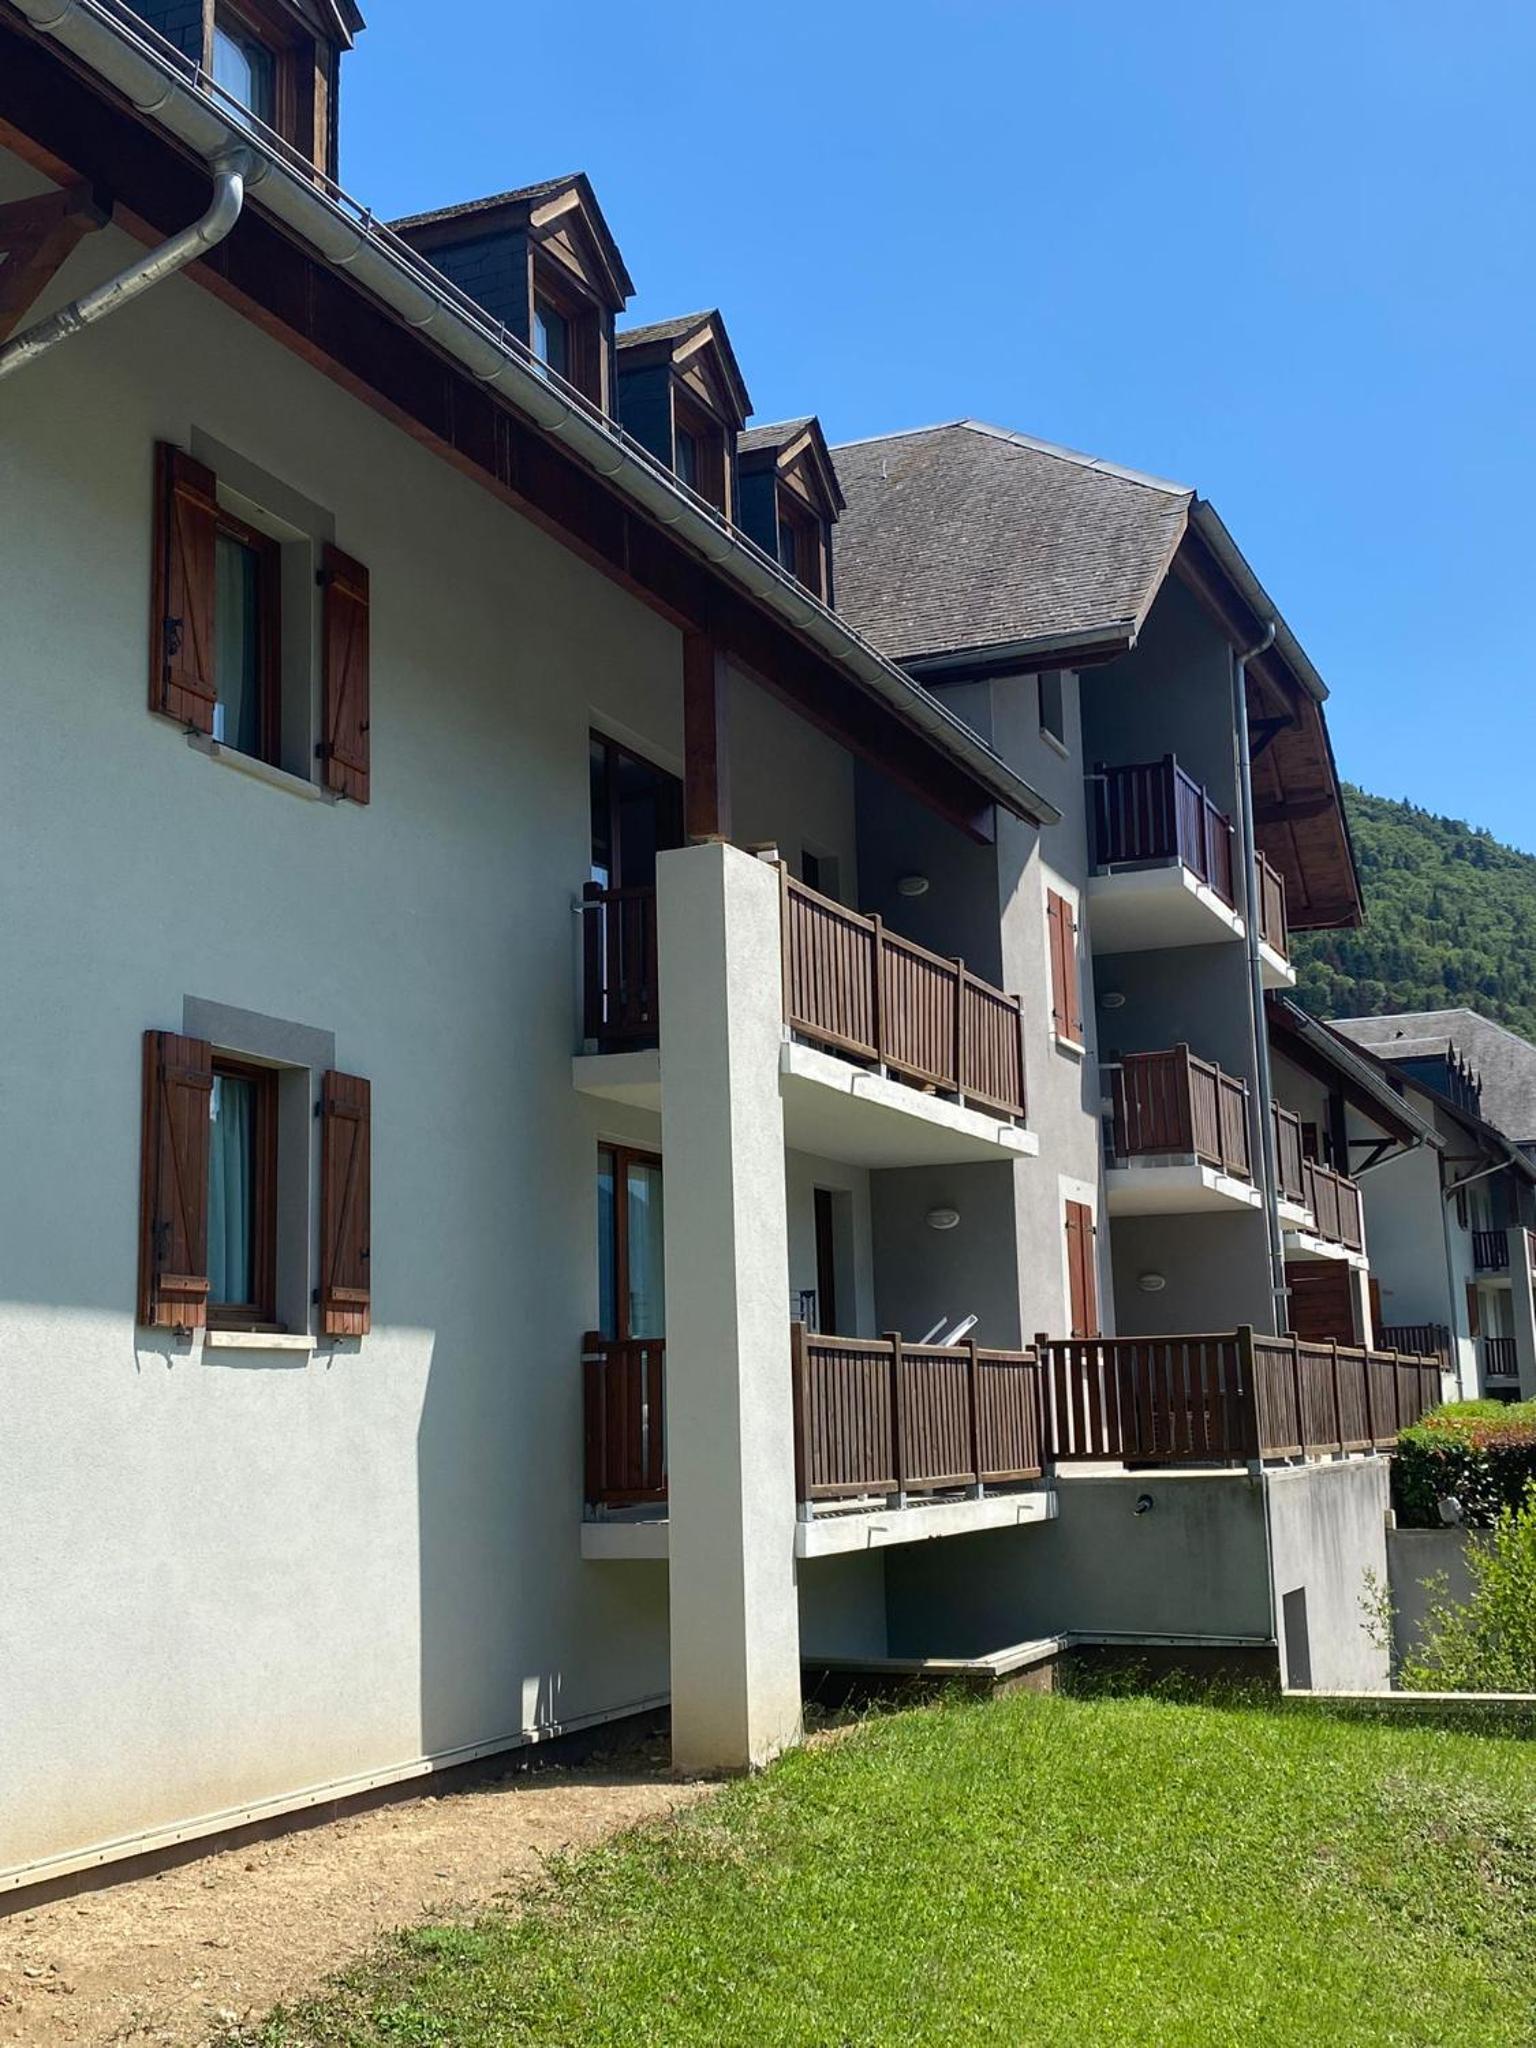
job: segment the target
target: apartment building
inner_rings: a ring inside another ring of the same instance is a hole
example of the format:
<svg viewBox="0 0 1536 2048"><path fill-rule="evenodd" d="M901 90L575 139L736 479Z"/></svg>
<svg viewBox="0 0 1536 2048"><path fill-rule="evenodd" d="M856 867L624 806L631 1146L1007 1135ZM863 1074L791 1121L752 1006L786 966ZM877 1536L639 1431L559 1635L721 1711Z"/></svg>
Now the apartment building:
<svg viewBox="0 0 1536 2048"><path fill-rule="evenodd" d="M1283 1337L1287 1239L1278 1237L1264 986L1286 985L1285 926L1359 913L1315 676L1211 513L1188 493L1049 457L1124 494L1072 512L1098 581L1057 636L1010 618L994 663L942 669L876 614L864 467L806 418L758 427L719 313L624 329L630 275L588 180L561 176L386 228L333 185L342 56L362 22L347 4L0 0L0 607L7 692L4 1054L4 1340L0 1887L35 1885L668 1702L680 1768L745 1768L798 1737L803 1663L896 1660L1042 1633L1224 1640L1319 1681L1361 1666L1354 1593L1325 1562L1380 1546L1383 1447L1438 1389L1439 1369L1346 1346ZM1365 1261L1320 1150L1290 1222L1357 1277ZM1108 1573L1148 1467L1186 1474ZM1014 593L1057 580L1019 559Z"/></svg>
<svg viewBox="0 0 1536 2048"><path fill-rule="evenodd" d="M1373 1244L1380 1298L1381 1342L1416 1351L1443 1351L1451 1362L1463 1398L1529 1399L1536 1395L1536 1234L1536 1167L1530 1154L1531 1102L1536 1099L1536 1050L1504 1027L1466 1011L1336 1020L1331 1033L1352 1046L1437 1132L1437 1155L1384 1161L1372 1184ZM1469 1056L1475 1050L1488 1061L1487 1079Z"/></svg>

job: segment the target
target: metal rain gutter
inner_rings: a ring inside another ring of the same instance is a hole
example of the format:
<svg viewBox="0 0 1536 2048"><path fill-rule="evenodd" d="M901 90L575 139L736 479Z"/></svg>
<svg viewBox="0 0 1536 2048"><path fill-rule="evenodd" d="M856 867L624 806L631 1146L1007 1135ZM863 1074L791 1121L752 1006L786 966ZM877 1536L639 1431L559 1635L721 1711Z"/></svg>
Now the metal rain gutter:
<svg viewBox="0 0 1536 2048"><path fill-rule="evenodd" d="M209 163L236 147L252 150L263 208L327 262L352 274L374 297L569 448L570 452L818 648L967 772L997 803L1036 825L1058 823L1060 814L961 720L677 480L580 394L551 375L520 340L487 316L363 207L309 166L290 163L288 148L117 0L5 0L37 30L51 37L171 135Z"/></svg>
<svg viewBox="0 0 1536 2048"><path fill-rule="evenodd" d="M251 167L250 152L241 149L215 161L215 194L202 217L100 285L28 328L0 348L0 379L39 359L57 344L114 313L212 249L233 230L243 209L246 178Z"/></svg>

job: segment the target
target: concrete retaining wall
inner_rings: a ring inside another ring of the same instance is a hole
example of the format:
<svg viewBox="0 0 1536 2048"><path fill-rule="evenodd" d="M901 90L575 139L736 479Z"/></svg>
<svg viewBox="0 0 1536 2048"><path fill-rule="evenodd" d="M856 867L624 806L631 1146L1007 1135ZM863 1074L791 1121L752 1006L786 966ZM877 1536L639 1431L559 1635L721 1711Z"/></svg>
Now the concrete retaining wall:
<svg viewBox="0 0 1536 2048"><path fill-rule="evenodd" d="M1468 1543L1475 1540L1473 1533L1459 1529L1426 1530L1391 1528L1386 1535L1387 1580L1393 1609L1392 1653L1394 1669L1411 1653L1422 1648L1422 1631L1430 1606L1439 1602L1465 1603L1470 1597L1474 1586L1467 1560ZM1443 1578L1443 1587L1425 1583Z"/></svg>

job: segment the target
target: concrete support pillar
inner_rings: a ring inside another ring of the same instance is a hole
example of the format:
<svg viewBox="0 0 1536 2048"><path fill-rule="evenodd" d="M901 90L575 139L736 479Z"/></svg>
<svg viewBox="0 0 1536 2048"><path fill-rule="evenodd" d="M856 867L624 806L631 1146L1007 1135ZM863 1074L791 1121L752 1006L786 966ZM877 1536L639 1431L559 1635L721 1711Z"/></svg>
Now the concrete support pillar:
<svg viewBox="0 0 1536 2048"><path fill-rule="evenodd" d="M1536 1298L1534 1294L1529 1234L1523 1229L1512 1226L1508 1231L1514 1332L1520 1396L1522 1400L1536 1399Z"/></svg>
<svg viewBox="0 0 1536 2048"><path fill-rule="evenodd" d="M739 1770L760 1766L801 1735L801 1713L784 1144L779 1072L782 1023L779 881L776 869L726 844L709 844L668 852L658 862L662 1117L666 1183L667 1405L673 1761L678 1770Z"/></svg>

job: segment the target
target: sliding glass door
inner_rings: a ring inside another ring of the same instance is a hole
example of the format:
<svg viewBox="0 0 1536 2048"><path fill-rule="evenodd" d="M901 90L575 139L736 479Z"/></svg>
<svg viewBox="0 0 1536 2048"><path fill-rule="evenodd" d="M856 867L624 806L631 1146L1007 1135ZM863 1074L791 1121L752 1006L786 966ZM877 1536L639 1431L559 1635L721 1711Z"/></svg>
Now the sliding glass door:
<svg viewBox="0 0 1536 2048"><path fill-rule="evenodd" d="M603 1336L617 1340L659 1339L665 1336L664 1239L664 1204L661 1160L657 1156L626 1147L604 1146L599 1150L598 1189L599 1328Z"/></svg>

